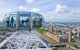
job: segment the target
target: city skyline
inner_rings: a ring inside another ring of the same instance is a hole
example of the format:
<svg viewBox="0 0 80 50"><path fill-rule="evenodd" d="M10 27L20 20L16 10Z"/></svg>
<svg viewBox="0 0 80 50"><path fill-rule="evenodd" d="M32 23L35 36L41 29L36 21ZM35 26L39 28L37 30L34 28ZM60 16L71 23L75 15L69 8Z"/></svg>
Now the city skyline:
<svg viewBox="0 0 80 50"><path fill-rule="evenodd" d="M0 0L0 20L1 22L4 18L4 15L10 12L19 11L28 11L37 12L44 16L44 17L46 21L55 22L80 22L79 17L80 19L80 13L79 15L80 11L80 0L63 0L65 1L61 0L46 0L48 1L44 0L14 0L16 1L12 0Z"/></svg>

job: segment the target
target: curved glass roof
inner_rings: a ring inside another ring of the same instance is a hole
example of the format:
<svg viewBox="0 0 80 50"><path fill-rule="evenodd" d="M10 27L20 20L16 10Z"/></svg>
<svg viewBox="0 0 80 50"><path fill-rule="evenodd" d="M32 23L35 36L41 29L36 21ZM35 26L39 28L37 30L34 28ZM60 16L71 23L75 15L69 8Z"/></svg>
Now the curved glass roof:
<svg viewBox="0 0 80 50"><path fill-rule="evenodd" d="M28 11L16 11L16 12L11 12L11 13L5 15L5 18L3 19L3 22L5 23L6 21L8 19L8 20L11 20L12 17L14 18L14 21L16 21L17 13L20 16L20 20L25 20L28 19L31 16L33 20L39 20L41 17L43 22L44 22L45 20L44 20L44 17L40 14L36 12L28 12ZM9 19L8 18L9 18ZM15 22L14 22L15 23Z"/></svg>
<svg viewBox="0 0 80 50"><path fill-rule="evenodd" d="M21 17L27 17L27 19L30 15L32 18L32 19L37 18L42 18L44 22L44 17L40 14L36 12L32 12L24 11L15 11L17 12L12 12L8 14L7 14L4 16L11 18L12 16L15 20L17 16L17 14Z"/></svg>

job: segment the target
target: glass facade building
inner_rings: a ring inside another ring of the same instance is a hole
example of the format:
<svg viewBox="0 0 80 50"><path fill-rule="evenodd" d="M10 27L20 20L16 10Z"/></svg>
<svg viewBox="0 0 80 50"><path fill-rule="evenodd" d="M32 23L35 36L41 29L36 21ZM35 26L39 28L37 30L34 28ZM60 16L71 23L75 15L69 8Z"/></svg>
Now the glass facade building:
<svg viewBox="0 0 80 50"><path fill-rule="evenodd" d="M20 11L16 11L18 12L12 12L10 13L5 15L6 19L5 17L3 22L7 27L14 28L19 27L19 29L22 28L30 27L30 25L32 25L33 28L37 27L41 27L44 21L44 18L41 14L34 12ZM30 24L30 23L31 23L31 24Z"/></svg>

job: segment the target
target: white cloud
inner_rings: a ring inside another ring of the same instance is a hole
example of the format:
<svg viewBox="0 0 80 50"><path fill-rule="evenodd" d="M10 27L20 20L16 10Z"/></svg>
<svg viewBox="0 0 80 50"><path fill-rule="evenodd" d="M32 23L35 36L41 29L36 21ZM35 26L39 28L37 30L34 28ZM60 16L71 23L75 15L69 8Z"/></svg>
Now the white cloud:
<svg viewBox="0 0 80 50"><path fill-rule="evenodd" d="M33 9L29 11L35 12L39 12L41 10L37 8L33 8Z"/></svg>
<svg viewBox="0 0 80 50"><path fill-rule="evenodd" d="M22 11L27 11L29 8L30 7L24 6L19 6L19 10Z"/></svg>
<svg viewBox="0 0 80 50"><path fill-rule="evenodd" d="M25 0L28 4L29 2L29 4L34 2L34 0Z"/></svg>
<svg viewBox="0 0 80 50"><path fill-rule="evenodd" d="M37 8L33 8L31 9L30 7L24 6L19 6L19 10L22 11L27 11L38 12L41 10Z"/></svg>
<svg viewBox="0 0 80 50"><path fill-rule="evenodd" d="M61 5L60 4L56 5L56 7L55 12L58 13L69 13L70 11L70 9L65 5Z"/></svg>

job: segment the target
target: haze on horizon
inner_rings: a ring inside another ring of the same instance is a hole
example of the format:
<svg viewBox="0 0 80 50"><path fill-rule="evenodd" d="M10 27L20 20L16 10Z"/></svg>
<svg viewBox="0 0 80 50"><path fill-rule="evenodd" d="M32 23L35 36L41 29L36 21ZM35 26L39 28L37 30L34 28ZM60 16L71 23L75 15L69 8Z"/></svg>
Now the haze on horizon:
<svg viewBox="0 0 80 50"><path fill-rule="evenodd" d="M0 0L0 21L1 21L5 18L4 15L11 12L18 11L28 11L37 12L43 15L46 21L51 22L80 22L80 0Z"/></svg>

